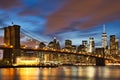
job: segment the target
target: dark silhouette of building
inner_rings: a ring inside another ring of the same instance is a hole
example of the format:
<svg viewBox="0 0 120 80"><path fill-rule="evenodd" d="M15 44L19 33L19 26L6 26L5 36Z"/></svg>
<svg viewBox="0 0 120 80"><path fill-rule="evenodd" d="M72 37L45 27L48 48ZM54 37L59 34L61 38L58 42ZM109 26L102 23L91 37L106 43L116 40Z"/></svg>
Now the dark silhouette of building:
<svg viewBox="0 0 120 80"><path fill-rule="evenodd" d="M77 51L82 53L83 52L87 51L85 50L85 46L84 45L80 45L80 47L79 45Z"/></svg>
<svg viewBox="0 0 120 80"><path fill-rule="evenodd" d="M56 46L56 47L59 51L61 49L59 41L57 41Z"/></svg>
<svg viewBox="0 0 120 80"><path fill-rule="evenodd" d="M54 42L52 40L50 43L49 41L48 47L50 48L54 48L55 46L54 47Z"/></svg>
<svg viewBox="0 0 120 80"><path fill-rule="evenodd" d="M43 48L42 49L46 47L45 43L44 42L40 42L39 47L39 48Z"/></svg>

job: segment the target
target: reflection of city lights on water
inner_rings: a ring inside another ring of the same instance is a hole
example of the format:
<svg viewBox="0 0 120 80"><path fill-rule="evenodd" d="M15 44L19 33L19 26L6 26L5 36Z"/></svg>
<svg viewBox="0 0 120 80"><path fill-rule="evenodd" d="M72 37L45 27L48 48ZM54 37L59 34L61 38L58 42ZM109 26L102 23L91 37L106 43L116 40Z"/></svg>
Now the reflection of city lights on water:
<svg viewBox="0 0 120 80"><path fill-rule="evenodd" d="M71 74L71 69L66 67L63 67L63 69L65 73L66 76L70 76Z"/></svg>
<svg viewBox="0 0 120 80"><path fill-rule="evenodd" d="M7 67L5 70L5 67L2 71L2 76L6 76L7 77L2 77L3 79L1 80L13 80L13 78L15 74L14 73L14 69L12 68L7 69Z"/></svg>
<svg viewBox="0 0 120 80"><path fill-rule="evenodd" d="M109 69L108 68L104 68L103 71L104 71L103 74L104 77L108 78L110 74L109 73Z"/></svg>
<svg viewBox="0 0 120 80"><path fill-rule="evenodd" d="M20 80L39 80L39 68L19 68L18 71L19 77L20 75Z"/></svg>
<svg viewBox="0 0 120 80"><path fill-rule="evenodd" d="M113 68L111 71L109 67L106 67L102 69L102 71L103 75L99 75L105 77L106 78L113 77L114 78L120 76L120 71ZM110 74L111 73L113 74Z"/></svg>
<svg viewBox="0 0 120 80"><path fill-rule="evenodd" d="M95 70L94 67L79 67L78 69L78 73L79 77L83 77L82 76L90 78L94 78L95 74Z"/></svg>
<svg viewBox="0 0 120 80"><path fill-rule="evenodd" d="M89 78L93 78L95 75L95 69L92 67L87 67L86 70L87 68L87 73L86 73Z"/></svg>
<svg viewBox="0 0 120 80"><path fill-rule="evenodd" d="M78 76L78 68L77 67L73 67L71 68L72 74L72 76Z"/></svg>

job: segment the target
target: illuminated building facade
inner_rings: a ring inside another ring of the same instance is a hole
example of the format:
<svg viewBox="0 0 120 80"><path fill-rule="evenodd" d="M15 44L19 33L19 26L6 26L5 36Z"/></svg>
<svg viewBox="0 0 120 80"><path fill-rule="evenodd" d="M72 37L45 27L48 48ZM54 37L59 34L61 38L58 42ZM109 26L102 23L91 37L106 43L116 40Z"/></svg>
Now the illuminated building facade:
<svg viewBox="0 0 120 80"><path fill-rule="evenodd" d="M72 45L72 41L70 40L65 40L65 48L71 48Z"/></svg>
<svg viewBox="0 0 120 80"><path fill-rule="evenodd" d="M114 36L116 35L110 35L110 54L114 56L118 55L119 51L119 40Z"/></svg>
<svg viewBox="0 0 120 80"><path fill-rule="evenodd" d="M83 40L82 43L83 46L84 44L84 50L86 53L88 49L88 45L86 40Z"/></svg>
<svg viewBox="0 0 120 80"><path fill-rule="evenodd" d="M19 65L39 65L39 61L40 63L39 58L33 57L17 57L16 60L16 64Z"/></svg>
<svg viewBox="0 0 120 80"><path fill-rule="evenodd" d="M80 47L79 45L77 51L82 53L85 52L85 46L84 45L80 45Z"/></svg>
<svg viewBox="0 0 120 80"><path fill-rule="evenodd" d="M48 47L48 49L55 50L59 50L60 48L59 40L58 42L55 36L53 40L54 41L49 42ZM45 59L49 60L48 61L52 60L56 60L58 58L58 54L57 53L55 54L50 54L46 55L49 57Z"/></svg>
<svg viewBox="0 0 120 80"><path fill-rule="evenodd" d="M119 39L116 38L115 41L116 49L116 53L114 54L119 55Z"/></svg>
<svg viewBox="0 0 120 80"><path fill-rule="evenodd" d="M54 49L60 49L60 47L59 40L58 42L55 36L53 40L54 41L49 42L48 47Z"/></svg>
<svg viewBox="0 0 120 80"><path fill-rule="evenodd" d="M115 42L115 35L110 35L110 54L115 54L116 49Z"/></svg>
<svg viewBox="0 0 120 80"><path fill-rule="evenodd" d="M38 56L40 60L40 61L44 61L44 57L45 53L44 55L45 52L41 52L43 51L39 52ZM44 42L40 42L39 47L39 48L44 49L46 49L46 44Z"/></svg>
<svg viewBox="0 0 120 80"><path fill-rule="evenodd" d="M72 45L72 50L71 48L72 52L76 52L76 47L77 49L76 45Z"/></svg>
<svg viewBox="0 0 120 80"><path fill-rule="evenodd" d="M89 40L89 51L90 53L94 53L95 46L94 39L95 38L90 37Z"/></svg>
<svg viewBox="0 0 120 80"><path fill-rule="evenodd" d="M66 47L62 48L68 51L72 51L72 41L70 40L65 40L65 46Z"/></svg>
<svg viewBox="0 0 120 80"><path fill-rule="evenodd" d="M106 49L107 47L107 35L105 31L105 25L103 25L103 29L102 38L102 47Z"/></svg>

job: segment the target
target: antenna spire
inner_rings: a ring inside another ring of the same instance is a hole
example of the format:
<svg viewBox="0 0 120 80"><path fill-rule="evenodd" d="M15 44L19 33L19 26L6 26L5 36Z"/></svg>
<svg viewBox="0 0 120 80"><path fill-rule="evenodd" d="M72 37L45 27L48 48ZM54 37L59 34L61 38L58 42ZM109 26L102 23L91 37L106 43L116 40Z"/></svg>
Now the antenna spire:
<svg viewBox="0 0 120 80"><path fill-rule="evenodd" d="M103 24L103 33L105 33L105 24Z"/></svg>
<svg viewBox="0 0 120 80"><path fill-rule="evenodd" d="M12 25L14 25L14 22L12 20Z"/></svg>

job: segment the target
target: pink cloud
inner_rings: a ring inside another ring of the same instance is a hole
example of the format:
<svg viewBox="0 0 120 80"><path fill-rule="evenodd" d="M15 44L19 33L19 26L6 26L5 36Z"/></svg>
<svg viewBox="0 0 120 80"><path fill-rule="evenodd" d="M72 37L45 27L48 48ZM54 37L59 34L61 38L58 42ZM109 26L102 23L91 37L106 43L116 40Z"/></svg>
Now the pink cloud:
<svg viewBox="0 0 120 80"><path fill-rule="evenodd" d="M81 20L87 17L89 18L85 21L84 22L80 21L80 25L79 23L76 27L78 27L84 29L92 27L97 25L102 24L106 22L112 21L120 18L119 13L120 15L120 4L119 6L120 0L113 0L115 1L111 0L69 0L69 2L59 10L52 14L53 15L48 16L48 20L46 25L47 27L47 28L46 32L49 33L56 32L61 30L70 26L73 22Z"/></svg>
<svg viewBox="0 0 120 80"><path fill-rule="evenodd" d="M15 8L22 5L22 4L21 0L0 0L0 8L5 9Z"/></svg>

